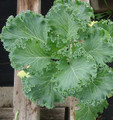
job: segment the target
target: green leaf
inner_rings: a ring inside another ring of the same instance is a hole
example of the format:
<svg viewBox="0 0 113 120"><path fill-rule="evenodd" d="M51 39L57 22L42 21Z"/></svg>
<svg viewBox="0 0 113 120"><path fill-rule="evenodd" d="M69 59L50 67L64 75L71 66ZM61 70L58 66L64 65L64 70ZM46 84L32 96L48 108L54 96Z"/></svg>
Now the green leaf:
<svg viewBox="0 0 113 120"><path fill-rule="evenodd" d="M102 101L102 100L108 98L106 97L110 98L109 97L112 92L113 88L113 73L110 69L108 72L105 67L101 70L98 70L98 72L97 76L94 80L90 82L88 86L85 87L83 86L81 91L77 93L79 94L75 95L78 99L84 102L88 102L91 101L95 102Z"/></svg>
<svg viewBox="0 0 113 120"><path fill-rule="evenodd" d="M95 26L100 27L106 30L107 31L108 31L112 38L113 40L113 22L109 20L102 20L98 22L95 24Z"/></svg>
<svg viewBox="0 0 113 120"><path fill-rule="evenodd" d="M93 27L89 28L89 30L80 36L85 36L82 38L80 38L84 40L83 46L86 51L86 54L89 56L93 57L98 64L103 65L107 62L111 62L113 57L113 52L112 52L113 50L112 43L110 43L108 42L110 38L109 33L104 30L97 27Z"/></svg>
<svg viewBox="0 0 113 120"><path fill-rule="evenodd" d="M73 16L75 20L77 20L78 23L83 22L80 24L84 24L90 21L91 21L91 16L93 19L94 15L94 12L92 8L89 3L78 0L76 0L75 4L72 4L72 7L71 7L73 11Z"/></svg>
<svg viewBox="0 0 113 120"><path fill-rule="evenodd" d="M41 44L35 40L36 41L30 40L29 39L26 43L26 44L25 48L21 48L17 47L10 55L10 58L12 66L16 69L22 69L27 67L28 65L32 71L33 73L34 69L36 71L40 71L48 65L50 64L51 60L50 56L44 51L43 47L41 47Z"/></svg>
<svg viewBox="0 0 113 120"><path fill-rule="evenodd" d="M105 107L106 109L108 105L108 104L106 100L104 101L103 101L100 103L94 106L90 104L86 104L86 105L83 103L78 104L77 107L79 106L80 108L80 110L76 110L75 113L75 119L78 120L96 120L97 116L98 118L98 113L102 113Z"/></svg>
<svg viewBox="0 0 113 120"><path fill-rule="evenodd" d="M79 89L81 85L87 84L87 82L91 79L89 79L91 76L94 77L96 76L96 71L95 62L91 60L88 60L84 57L79 57L75 59L74 59L69 63L68 63L64 61L63 61L58 65L58 69L59 69L61 70L57 73L56 77L56 81L58 81L59 85L60 88L64 90L65 89L67 90L71 88L75 88L79 87Z"/></svg>
<svg viewBox="0 0 113 120"><path fill-rule="evenodd" d="M70 12L70 15L73 16L74 20L78 23L77 24L79 23L79 25L81 21L82 23L81 22L82 25L87 23L87 22L92 20L89 18L94 17L93 9L92 8L89 3L78 0L72 1L74 0L56 0L55 3L55 5L62 4L64 7L66 4L67 7L66 8L67 12Z"/></svg>
<svg viewBox="0 0 113 120"><path fill-rule="evenodd" d="M63 102L63 98L59 92L57 90L56 82L54 80L53 74L51 73L54 73L54 69L48 71L47 71L42 75L41 75L37 73L34 75L32 75L28 78L24 78L22 81L23 85L23 89L25 94L32 102L36 102L38 99L38 104L42 106L46 106L48 109L49 107L49 109L54 107L54 103L59 102ZM54 66L52 67L54 68Z"/></svg>
<svg viewBox="0 0 113 120"><path fill-rule="evenodd" d="M62 4L66 3L73 2L72 0L55 0L54 3L55 4L62 3Z"/></svg>
<svg viewBox="0 0 113 120"><path fill-rule="evenodd" d="M72 16L67 9L69 7L71 7L67 4L60 4L53 6L50 10L46 16L48 22L48 26L52 29L54 33L63 37L64 39L65 37L65 41L68 41L72 39L73 40L76 36L77 38L77 33L78 27L76 22L74 21Z"/></svg>
<svg viewBox="0 0 113 120"><path fill-rule="evenodd" d="M16 47L17 44L18 46L23 46L26 40L27 41L29 39L33 39L33 40L35 39L40 42L45 44L47 40L47 28L46 23L43 16L36 14L30 11L26 11L28 12L23 12L15 17L15 19L13 16L9 17L6 25L2 30L1 38L4 44L5 49L8 51L10 51Z"/></svg>

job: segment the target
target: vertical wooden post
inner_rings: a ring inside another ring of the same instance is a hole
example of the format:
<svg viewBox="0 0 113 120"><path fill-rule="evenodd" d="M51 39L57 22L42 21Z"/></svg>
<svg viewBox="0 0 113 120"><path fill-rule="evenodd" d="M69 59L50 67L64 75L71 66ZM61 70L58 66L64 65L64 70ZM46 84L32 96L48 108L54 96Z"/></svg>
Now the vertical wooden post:
<svg viewBox="0 0 113 120"><path fill-rule="evenodd" d="M69 112L70 116L70 119L68 120L75 120L75 105L79 103L78 102L74 97L70 97L69 107L70 113Z"/></svg>
<svg viewBox="0 0 113 120"><path fill-rule="evenodd" d="M33 12L40 13L41 11L41 0L17 0L17 14L18 14L23 11L30 10L35 11Z"/></svg>
<svg viewBox="0 0 113 120"><path fill-rule="evenodd" d="M17 112L19 112L18 119L19 120L40 120L40 108L36 105L30 102L24 95L22 91L22 86L20 78L17 75L17 71L15 71L14 80L14 93L13 102L14 108L13 110L14 114L14 118ZM23 11L30 10L31 10L37 13L40 13L41 9L41 0L17 0L17 14L18 14Z"/></svg>

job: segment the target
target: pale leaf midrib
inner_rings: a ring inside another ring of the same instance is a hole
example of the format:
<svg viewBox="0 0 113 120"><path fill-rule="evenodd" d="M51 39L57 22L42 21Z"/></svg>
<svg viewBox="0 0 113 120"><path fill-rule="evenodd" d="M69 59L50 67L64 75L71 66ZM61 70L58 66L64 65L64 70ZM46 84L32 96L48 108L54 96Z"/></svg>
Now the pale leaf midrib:
<svg viewBox="0 0 113 120"><path fill-rule="evenodd" d="M70 67L74 75L78 81L79 81L79 80L72 66L70 64Z"/></svg>

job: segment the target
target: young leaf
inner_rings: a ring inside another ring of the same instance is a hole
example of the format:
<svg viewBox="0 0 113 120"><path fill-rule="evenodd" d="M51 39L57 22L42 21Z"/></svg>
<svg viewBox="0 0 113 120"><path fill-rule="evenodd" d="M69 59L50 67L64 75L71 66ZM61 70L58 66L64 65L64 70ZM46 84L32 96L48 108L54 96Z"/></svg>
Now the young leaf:
<svg viewBox="0 0 113 120"><path fill-rule="evenodd" d="M94 15L93 10L89 3L80 1L81 0L76 0L76 1L73 5L72 3L72 7L71 7L73 11L73 15L75 16L73 16L75 20L79 20L76 22L82 22L82 24L84 24L90 21L91 21L91 16L93 19Z"/></svg>
<svg viewBox="0 0 113 120"><path fill-rule="evenodd" d="M48 26L58 35L59 35L64 38L65 38L66 41L71 40L72 38L72 40L76 37L77 37L78 26L77 24L73 19L72 15L68 12L67 7L64 3L64 5L60 4L57 5L52 7L52 8L48 13L46 16L48 22Z"/></svg>
<svg viewBox="0 0 113 120"><path fill-rule="evenodd" d="M96 76L96 71L95 62L93 60L89 60L89 61L84 57L79 57L75 59L73 59L68 65L68 63L64 61L60 62L62 63L58 65L58 69L62 70L58 72L56 76L57 76L56 79L57 82L58 80L59 86L60 88L64 90L65 89L67 90L71 88L75 88L79 87L80 89L81 85L86 85L89 80L90 82L90 78L91 76L94 77Z"/></svg>

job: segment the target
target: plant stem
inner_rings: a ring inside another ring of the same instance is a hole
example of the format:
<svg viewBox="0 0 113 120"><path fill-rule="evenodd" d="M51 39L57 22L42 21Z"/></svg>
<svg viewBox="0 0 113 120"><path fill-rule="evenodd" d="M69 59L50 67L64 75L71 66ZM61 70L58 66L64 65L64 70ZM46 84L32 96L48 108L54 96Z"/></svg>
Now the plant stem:
<svg viewBox="0 0 113 120"><path fill-rule="evenodd" d="M18 119L19 112L17 111L15 116L15 120L19 120Z"/></svg>

